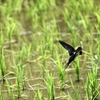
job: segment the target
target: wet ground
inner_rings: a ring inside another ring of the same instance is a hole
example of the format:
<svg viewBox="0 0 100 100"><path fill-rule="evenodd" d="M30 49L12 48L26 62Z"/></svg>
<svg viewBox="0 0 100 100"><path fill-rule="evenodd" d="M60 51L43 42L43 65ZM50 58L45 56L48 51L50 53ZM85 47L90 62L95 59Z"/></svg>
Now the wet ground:
<svg viewBox="0 0 100 100"><path fill-rule="evenodd" d="M3 44L5 60L6 70L6 74L10 73L10 74L5 76L8 82L11 87L14 94L15 95L17 95L16 78L16 76L12 72L16 72L14 68L14 62L19 62L19 51L23 49L24 43L26 44L26 47L31 45L29 60L28 58L24 56L24 62L23 60L24 70L25 77L24 80L24 86L22 91L22 96L21 98L17 98L17 96L16 96L16 100L33 100L34 97L35 99L35 92L36 94L39 89L42 93L42 96L43 100L45 100L48 96L45 81L44 83L42 75L43 77L42 61L41 44L44 37L45 36L43 31L41 27L39 25L38 29L34 30L31 25L32 24L30 21L28 14L26 12L28 11L25 9L25 5L23 5L23 8L21 12L17 14L17 12L16 12L15 16L18 22L18 30L19 34L18 39L17 41L15 37L16 33L13 34L13 37L11 41L11 48L9 48L7 37L4 35L5 37L4 44ZM95 38L99 38L98 34L94 31L89 34L85 33L84 32L83 28L80 26L76 26L78 27L73 26L74 30L74 32L77 32L75 36L77 46L82 45L83 47L83 55L79 57L80 61L80 80L78 83L77 81L74 64L76 62L72 62L70 66L66 69L66 82L65 89L62 91L60 87L59 78L59 73L58 68L55 63L51 60L51 55L50 51L46 51L47 55L45 69L46 72L52 72L54 78L55 92L55 99L60 100L66 100L68 99L68 95L69 93L72 98L74 98L75 93L73 89L72 88L71 79L73 83L75 88L75 89L79 95L78 100L86 100L86 93L85 89L86 79L88 75L92 68L91 67L91 60L89 56L90 50L89 45L91 45L91 43L95 44L96 42ZM56 22L57 28L58 29L57 33L53 38L53 42L55 47L54 52L58 51L61 56L61 60L63 64L64 65L65 65L69 57L68 52L65 50L63 48L61 52L58 48L62 48L57 41L60 38L67 43L72 44L72 36L68 31L66 24L63 17L62 12L65 6L65 0L61 1L63 2L56 2L57 6L53 8L49 14L50 15L52 16L52 11L54 11L53 16L55 15ZM3 97L3 99L1 100L10 100L9 92L7 88L7 84L0 82L1 93ZM53 23L52 17L51 17L47 19L46 23L51 27ZM95 17L91 15L92 17L90 20L91 24L93 21L95 24L96 19ZM34 44L32 44L35 40L37 44L37 50L34 49ZM98 74L97 81L98 79L98 84L100 81L100 74ZM93 49L93 54L96 55L95 48L91 48ZM88 35L91 35L93 38L88 37ZM47 78L45 72L44 78ZM78 30L78 32L76 28L80 28ZM95 62L99 62L96 59ZM95 6L97 3L96 2L95 0ZM2 18L1 22L4 19ZM98 71L100 70L98 67ZM96 47L96 45L93 46Z"/></svg>

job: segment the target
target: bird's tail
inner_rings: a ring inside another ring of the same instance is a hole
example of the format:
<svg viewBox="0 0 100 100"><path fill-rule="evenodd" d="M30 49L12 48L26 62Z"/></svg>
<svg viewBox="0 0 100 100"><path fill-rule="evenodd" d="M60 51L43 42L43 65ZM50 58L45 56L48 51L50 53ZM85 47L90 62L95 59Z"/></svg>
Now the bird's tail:
<svg viewBox="0 0 100 100"><path fill-rule="evenodd" d="M65 70L69 65L69 63L68 63L64 66Z"/></svg>

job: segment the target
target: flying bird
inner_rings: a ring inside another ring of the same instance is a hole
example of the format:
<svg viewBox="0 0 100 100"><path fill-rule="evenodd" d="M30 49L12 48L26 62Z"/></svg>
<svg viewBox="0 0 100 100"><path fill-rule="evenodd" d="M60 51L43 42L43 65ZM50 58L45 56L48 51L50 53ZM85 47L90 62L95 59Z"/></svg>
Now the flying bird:
<svg viewBox="0 0 100 100"><path fill-rule="evenodd" d="M71 62L75 60L75 59L78 55L82 55L82 47L78 47L76 50L70 45L64 42L59 40L59 42L67 51L68 49L68 52L70 56L70 57L66 65L65 64L65 68L67 68Z"/></svg>

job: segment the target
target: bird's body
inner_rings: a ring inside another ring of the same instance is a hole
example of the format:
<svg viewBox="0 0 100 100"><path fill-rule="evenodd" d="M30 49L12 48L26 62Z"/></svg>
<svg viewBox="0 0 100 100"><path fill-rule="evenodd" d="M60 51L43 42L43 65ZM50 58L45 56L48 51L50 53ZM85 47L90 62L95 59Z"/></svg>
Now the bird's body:
<svg viewBox="0 0 100 100"><path fill-rule="evenodd" d="M66 43L62 41L59 41L60 44L67 50L68 50L70 57L66 65L65 66L66 69L70 63L75 60L75 59L78 55L82 55L82 47L79 47L75 50L73 47Z"/></svg>

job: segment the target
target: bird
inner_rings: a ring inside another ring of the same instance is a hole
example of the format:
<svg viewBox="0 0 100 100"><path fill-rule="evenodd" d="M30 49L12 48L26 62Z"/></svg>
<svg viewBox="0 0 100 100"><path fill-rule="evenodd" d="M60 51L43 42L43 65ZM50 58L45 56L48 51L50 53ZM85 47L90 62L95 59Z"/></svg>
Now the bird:
<svg viewBox="0 0 100 100"><path fill-rule="evenodd" d="M74 48L75 47L73 47L70 45L60 40L59 39L59 43L67 50L68 50L68 52L70 56L70 57L66 65L65 64L65 69L68 67L71 62L75 60L75 59L78 55L82 55L82 47L77 47L76 51Z"/></svg>

